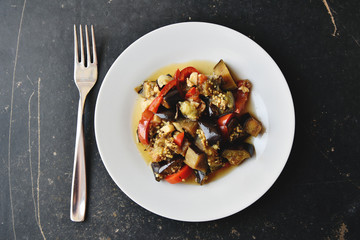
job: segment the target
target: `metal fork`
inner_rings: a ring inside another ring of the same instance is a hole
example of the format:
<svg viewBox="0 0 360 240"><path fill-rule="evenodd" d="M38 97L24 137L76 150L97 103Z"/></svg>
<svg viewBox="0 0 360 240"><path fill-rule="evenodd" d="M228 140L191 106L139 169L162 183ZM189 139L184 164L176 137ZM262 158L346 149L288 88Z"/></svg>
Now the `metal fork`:
<svg viewBox="0 0 360 240"><path fill-rule="evenodd" d="M76 29L76 25L74 25L74 80L80 95L77 119L76 139L75 146L74 167L73 171L71 195L71 202L70 217L72 221L77 222L84 221L85 217L86 203L86 179L85 156L83 126L82 120L83 116L83 112L86 96L95 84L98 78L97 61L96 49L94 33L94 29L91 24L92 46L92 62L91 60L89 38L87 25L85 25L86 45L86 63L85 65L84 47L82 30L82 26L80 24L80 50L81 54L79 59L78 52L78 42Z"/></svg>

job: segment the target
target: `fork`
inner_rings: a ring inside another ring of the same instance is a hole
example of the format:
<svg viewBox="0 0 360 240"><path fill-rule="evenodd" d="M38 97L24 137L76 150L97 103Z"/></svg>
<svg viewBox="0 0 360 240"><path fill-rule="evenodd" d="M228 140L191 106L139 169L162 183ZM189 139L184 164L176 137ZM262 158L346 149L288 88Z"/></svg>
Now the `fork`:
<svg viewBox="0 0 360 240"><path fill-rule="evenodd" d="M78 43L76 25L74 25L74 80L79 92L80 97L79 102L77 119L76 140L75 145L74 164L72 180L70 215L71 220L75 222L81 222L85 220L86 198L87 193L86 188L86 179L85 156L83 125L82 119L83 117L83 112L86 96L95 84L98 78L97 61L96 49L94 31L93 25L91 25L92 49L92 62L91 60L89 38L87 25L85 25L86 45L86 63L85 65L84 47L82 29L82 25L79 26L80 34L80 59L78 55Z"/></svg>

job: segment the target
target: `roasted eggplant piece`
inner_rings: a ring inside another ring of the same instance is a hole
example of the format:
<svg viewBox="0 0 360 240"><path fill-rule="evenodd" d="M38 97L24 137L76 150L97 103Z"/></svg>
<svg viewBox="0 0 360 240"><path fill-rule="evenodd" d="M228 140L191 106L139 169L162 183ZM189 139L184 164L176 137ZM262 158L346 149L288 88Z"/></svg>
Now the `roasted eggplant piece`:
<svg viewBox="0 0 360 240"><path fill-rule="evenodd" d="M218 152L215 148L207 146L204 145L204 143L198 135L195 139L194 143L196 147L197 147L202 151L206 153L207 157L207 163L210 169L210 172L214 171L222 167L223 163L223 162Z"/></svg>
<svg viewBox="0 0 360 240"><path fill-rule="evenodd" d="M156 181L159 181L164 178L168 175L172 174L175 172L176 172L181 169L183 165L183 161L182 159L178 157L177 159L168 161L164 160L165 161L156 162L152 162L151 165Z"/></svg>
<svg viewBox="0 0 360 240"><path fill-rule="evenodd" d="M206 147L208 147L204 145L204 143L199 136L196 136L195 140L194 138L194 143L196 147L200 149L200 150L204 152L206 151Z"/></svg>
<svg viewBox="0 0 360 240"><path fill-rule="evenodd" d="M209 146L211 146L215 144L219 141L221 140L221 133L216 122L212 121L210 120L212 119L205 118L201 118L198 123L201 129L204 133L205 137L208 142Z"/></svg>
<svg viewBox="0 0 360 240"><path fill-rule="evenodd" d="M256 137L261 131L262 129L262 124L256 119L248 113L246 113L240 118L240 122L242 125L245 131L252 136Z"/></svg>
<svg viewBox="0 0 360 240"><path fill-rule="evenodd" d="M161 105L160 105L157 112L156 113L157 116L164 120L169 121L173 121L176 117L177 113L175 112L178 110L177 108L173 109L169 109Z"/></svg>
<svg viewBox="0 0 360 240"><path fill-rule="evenodd" d="M211 172L215 171L223 167L223 162L221 157L216 153L215 155L209 155L207 159L207 162Z"/></svg>
<svg viewBox="0 0 360 240"><path fill-rule="evenodd" d="M255 137L261 132L262 128L262 127L261 123L257 120L255 118L251 117L246 122L244 126L245 131L250 134L250 135Z"/></svg>
<svg viewBox="0 0 360 240"><path fill-rule="evenodd" d="M183 120L179 120L178 122L182 128L183 129L193 137L197 136L196 135L196 131L198 127L198 123L196 121L192 121L187 119L181 119Z"/></svg>
<svg viewBox="0 0 360 240"><path fill-rule="evenodd" d="M221 88L226 91L230 90L234 90L238 87L237 86L231 75L229 70L226 65L224 61L221 59L216 65L213 70L214 72L214 74L222 76L223 80L222 85L221 83Z"/></svg>
<svg viewBox="0 0 360 240"><path fill-rule="evenodd" d="M238 120L237 119L233 117L233 118L230 119L226 126L227 126L227 128L230 135L239 124Z"/></svg>
<svg viewBox="0 0 360 240"><path fill-rule="evenodd" d="M210 102L209 98L204 96L205 95L200 95L200 99L205 102L206 106L206 107L204 111L204 115L210 117L208 118L212 118L219 115L220 113L220 109L214 105L210 103Z"/></svg>
<svg viewBox="0 0 360 240"><path fill-rule="evenodd" d="M244 161L244 160L253 156L255 150L253 145L248 143L243 143L240 145L234 146L229 149L227 149L223 151L221 156L224 158L228 160L231 165L238 165Z"/></svg>
<svg viewBox="0 0 360 240"><path fill-rule="evenodd" d="M195 177L196 182L200 184L201 185L206 182L206 181L208 177L206 173L206 172L201 171L197 170L194 170L195 175L196 179Z"/></svg>
<svg viewBox="0 0 360 240"><path fill-rule="evenodd" d="M227 126L229 135L229 139L228 140L230 143L241 142L245 140L249 135L243 128L242 126L236 118L232 118L228 123Z"/></svg>
<svg viewBox="0 0 360 240"><path fill-rule="evenodd" d="M169 82L173 79L171 76L172 75L160 75L156 81L157 85L158 85L159 89L161 89Z"/></svg>
<svg viewBox="0 0 360 240"><path fill-rule="evenodd" d="M207 111L208 115L210 118L216 116L220 114L220 109L214 105L209 103L207 106Z"/></svg>
<svg viewBox="0 0 360 240"><path fill-rule="evenodd" d="M143 90L143 84L139 85L133 89L139 94L141 94Z"/></svg>
<svg viewBox="0 0 360 240"><path fill-rule="evenodd" d="M227 91L225 94L225 98L227 101L227 108L225 112L223 113L228 112L233 112L235 107L235 99L233 93L231 91Z"/></svg>
<svg viewBox="0 0 360 240"><path fill-rule="evenodd" d="M186 164L193 169L194 169L205 172L207 171L208 167L206 159L206 154L198 149L195 145L191 145L193 146L189 146L185 155L185 158L184 163Z"/></svg>
<svg viewBox="0 0 360 240"><path fill-rule="evenodd" d="M176 88L172 88L163 98L164 106L168 108L175 108L176 104L181 100L181 96L179 92Z"/></svg>
<svg viewBox="0 0 360 240"><path fill-rule="evenodd" d="M174 127L175 125L176 130L180 132L184 132L184 131L180 123L178 122L173 122Z"/></svg>
<svg viewBox="0 0 360 240"><path fill-rule="evenodd" d="M159 90L156 82L154 81L144 81L143 85L143 89L141 93L141 94L144 98L149 99L156 96L158 91Z"/></svg>
<svg viewBox="0 0 360 240"><path fill-rule="evenodd" d="M182 145L180 149L179 154L180 154L185 157L186 153L188 149L191 144L189 140L187 139L189 138L184 138Z"/></svg>
<svg viewBox="0 0 360 240"><path fill-rule="evenodd" d="M248 151L251 157L255 154L255 148L252 144L244 142L242 145L245 150Z"/></svg>

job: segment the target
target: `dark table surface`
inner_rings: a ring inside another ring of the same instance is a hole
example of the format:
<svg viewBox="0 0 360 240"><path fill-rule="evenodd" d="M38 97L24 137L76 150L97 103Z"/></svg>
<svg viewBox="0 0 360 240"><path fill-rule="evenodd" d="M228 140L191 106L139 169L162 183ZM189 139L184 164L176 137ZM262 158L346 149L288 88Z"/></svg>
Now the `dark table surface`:
<svg viewBox="0 0 360 240"><path fill-rule="evenodd" d="M360 239L360 156L359 152L360 57L360 2L356 0L343 1L329 0L289 1L253 1L198 1L194 0L180 1L153 1L91 0L87 1L2 0L0 4L0 185L0 239ZM159 27L175 22L201 21L215 23L229 27L248 36L262 46L275 60L284 74L293 96L296 115L296 129L293 147L287 163L280 177L265 195L245 210L226 218L210 222L190 223L171 220L156 215L140 207L126 196L116 185L107 173L97 149L94 133L93 116L97 94L106 73L119 54L134 41L143 35ZM86 222L74 223L69 220L69 207L74 148L78 93L73 81L73 23L95 25L99 63L99 80L88 97L86 108L85 133L87 141L88 203Z"/></svg>

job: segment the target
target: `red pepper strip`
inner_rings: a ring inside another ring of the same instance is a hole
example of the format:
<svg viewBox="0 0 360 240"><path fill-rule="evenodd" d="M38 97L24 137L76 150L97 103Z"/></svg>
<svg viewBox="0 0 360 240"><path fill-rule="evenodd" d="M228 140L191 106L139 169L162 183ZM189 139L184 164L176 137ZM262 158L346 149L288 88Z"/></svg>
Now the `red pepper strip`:
<svg viewBox="0 0 360 240"><path fill-rule="evenodd" d="M163 99L163 96L159 95L151 102L151 103L148 108L148 110L152 111L150 112L156 113L159 107L160 106Z"/></svg>
<svg viewBox="0 0 360 240"><path fill-rule="evenodd" d="M207 81L207 76L203 74L199 74L198 79L198 84L202 84Z"/></svg>
<svg viewBox="0 0 360 240"><path fill-rule="evenodd" d="M181 147L184 139L184 132L180 132L182 133L177 134L174 139L174 142L180 147Z"/></svg>
<svg viewBox="0 0 360 240"><path fill-rule="evenodd" d="M150 122L153 117L154 113L156 113L163 99L163 96L165 96L167 92L175 86L177 81L173 80L171 81L165 85L156 98L153 100L149 106L142 114L141 120L139 121L138 130L138 135L139 139L142 144L147 145L149 144L148 134L150 125Z"/></svg>
<svg viewBox="0 0 360 240"><path fill-rule="evenodd" d="M219 126L219 128L221 132L224 139L228 139L229 135L227 126Z"/></svg>
<svg viewBox="0 0 360 240"><path fill-rule="evenodd" d="M165 178L166 181L172 184L175 184L180 182L184 179L185 179L191 175L192 171L192 169L187 165L186 165L177 172L171 175L169 175L166 177Z"/></svg>
<svg viewBox="0 0 360 240"><path fill-rule="evenodd" d="M160 92L158 96L162 96L162 97L166 95L173 87L177 85L177 83L176 79L174 79L172 80L165 85Z"/></svg>
<svg viewBox="0 0 360 240"><path fill-rule="evenodd" d="M142 144L147 145L149 144L148 134L149 130L150 122L154 115L154 113L148 109L146 109L142 114L141 120L139 121L138 130L138 135L139 139Z"/></svg>
<svg viewBox="0 0 360 240"><path fill-rule="evenodd" d="M172 80L166 84L162 89L158 95L151 103L148 108L148 109L154 113L156 113L159 107L160 106L164 96L166 95L168 91L172 89L176 84L176 80Z"/></svg>
<svg viewBox="0 0 360 240"><path fill-rule="evenodd" d="M195 87L193 87L189 89L185 96L186 99L193 99L195 101L199 100L199 96L200 94L197 88Z"/></svg>
<svg viewBox="0 0 360 240"><path fill-rule="evenodd" d="M235 100L235 112L239 114L240 114L242 110L243 110L248 99L249 92L245 92L245 93L240 89L238 89L236 93ZM239 81L237 84L238 88L239 88L245 84L245 81Z"/></svg>
<svg viewBox="0 0 360 240"><path fill-rule="evenodd" d="M179 92L181 97L183 98L184 96L183 90L181 84L180 80L179 82L180 71L178 68L174 75L173 79L176 80L176 85L177 89Z"/></svg>
<svg viewBox="0 0 360 240"><path fill-rule="evenodd" d="M226 126L234 115L233 113L228 113L230 114L227 114L219 118L218 121L219 126Z"/></svg>
<svg viewBox="0 0 360 240"><path fill-rule="evenodd" d="M177 69L174 75L173 79L178 80L180 75L180 71L181 70Z"/></svg>
<svg viewBox="0 0 360 240"><path fill-rule="evenodd" d="M235 114L231 113L226 115L225 115L219 118L218 120L218 124L220 129L223 136L223 137L227 139L229 137L228 134L229 134L228 131L227 125L231 119L234 115Z"/></svg>
<svg viewBox="0 0 360 240"><path fill-rule="evenodd" d="M196 68L192 67L188 67L184 68L183 70L181 70L179 78L179 81L182 82L186 80L186 78L188 78L191 74L191 73L195 72L199 73L199 72Z"/></svg>

